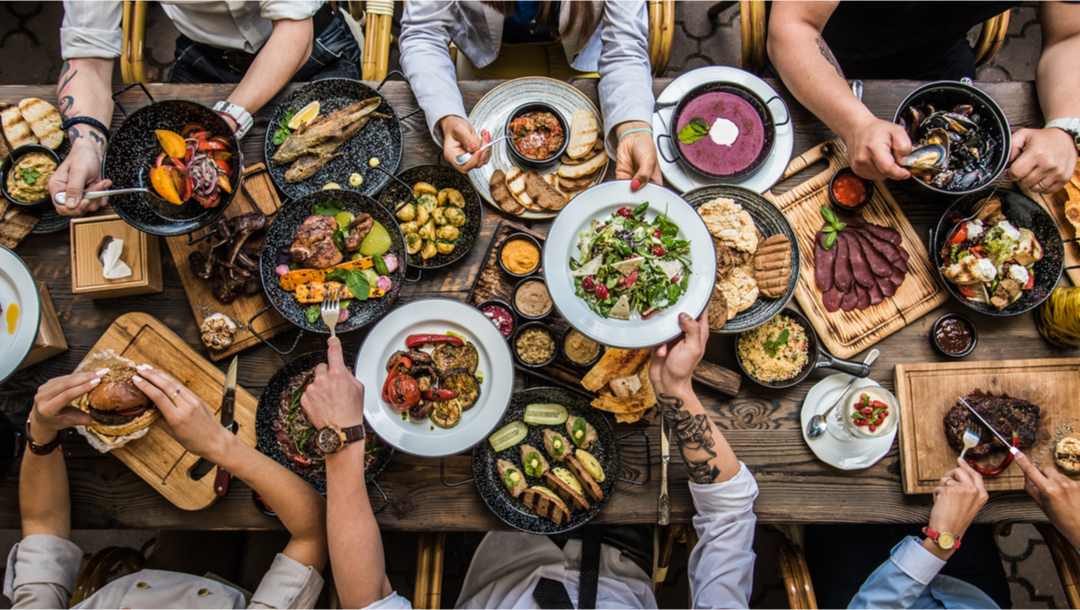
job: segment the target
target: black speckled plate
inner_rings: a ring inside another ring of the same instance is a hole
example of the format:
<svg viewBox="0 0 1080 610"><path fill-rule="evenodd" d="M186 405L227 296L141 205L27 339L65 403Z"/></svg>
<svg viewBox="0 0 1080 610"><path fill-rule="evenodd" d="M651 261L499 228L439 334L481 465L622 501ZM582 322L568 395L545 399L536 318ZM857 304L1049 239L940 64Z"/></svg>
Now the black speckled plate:
<svg viewBox="0 0 1080 610"><path fill-rule="evenodd" d="M391 179L385 174L368 166L369 158L379 158L381 167L393 174L399 169L403 153L403 134L397 114L385 98L376 111L391 118L372 117L362 129L338 149L339 156L331 160L308 179L294 183L286 183L284 175L289 166L274 163L271 156L278 147L271 139L287 112L296 112L314 100L320 101L320 117L357 101L375 96L382 97L378 92L359 81L341 78L331 78L312 82L296 91L275 108L265 135L264 151L270 176L277 187L289 199L298 199L319 190L328 182L334 182L349 191L349 175L359 173L363 178L363 183L357 191L369 195L377 194Z"/></svg>
<svg viewBox="0 0 1080 610"><path fill-rule="evenodd" d="M155 129L167 129L180 132L185 125L192 123L200 124L213 134L223 136L229 143L229 151L233 154L229 176L233 189L232 193L221 192L221 200L216 207L206 210L192 199L180 206L171 204L151 192L110 197L110 205L123 220L140 231L159 236L173 236L187 234L212 223L221 217L239 189L242 157L237 141L228 124L214 111L197 103L183 100L167 100L149 105L139 109L126 118L109 142L104 163L105 176L112 180L114 189L143 187L150 188L149 172L156 158L162 151L154 132Z"/></svg>
<svg viewBox="0 0 1080 610"><path fill-rule="evenodd" d="M421 269L438 269L449 265L459 260L470 252L476 241L482 224L483 208L480 198L473 187L468 177L451 168L432 165L420 165L405 170L397 176L405 183L411 185L417 182L428 182L438 189L447 188L455 188L461 192L465 200L464 210L467 218L466 224L460 228L461 234L453 252L446 255L439 254L425 262L418 254L408 255L409 266ZM395 181L391 181L379 196L380 203L393 213L400 202L411 200L411 193L402 185Z"/></svg>
<svg viewBox="0 0 1080 610"><path fill-rule="evenodd" d="M1057 224L1045 209L1021 193L1009 190L997 190L996 194L1002 199L1002 211L1011 224L1018 228L1029 228L1034 234L1044 249L1044 257L1034 265L1035 285L1031 290L1024 292L1021 298L1001 311L989 304L976 303L967 299L960 294L956 285L944 278L941 269L942 263L941 250L950 236L955 223L973 215L977 205L993 191L986 191L969 195L959 199L948 208L939 220L934 231L930 252L931 260L942 283L957 301L978 313L995 317L1012 317L1028 312L1043 303L1060 280L1063 270L1064 247Z"/></svg>
<svg viewBox="0 0 1080 610"><path fill-rule="evenodd" d="M496 464L498 459L508 459L521 468L520 444L496 454L486 439L473 450L473 473L478 492L494 515L510 527L533 534L557 534L572 531L591 521L603 508L614 493L616 481L621 474L621 459L613 427L607 415L591 407L583 396L565 389L547 387L527 389L514 394L506 411L496 430L515 420L522 420L527 405L537 403L554 403L564 405L571 416L585 417L598 433L598 441L590 451L604 468L605 479L601 486L605 498L600 502L592 503L588 510L574 509L568 522L560 526L548 519L540 517L528 510L521 501L511 497L503 485L497 471ZM523 442L543 451L543 429L554 429L566 436L565 425L555 426L530 425L527 439ZM527 477L529 485L542 484L542 480ZM548 457L548 461L554 468L555 462Z"/></svg>
<svg viewBox="0 0 1080 610"><path fill-rule="evenodd" d="M353 299L349 306L349 317L337 325L336 332L340 334L361 328L380 318L391 309L397 298L405 273L404 240L393 216L374 200L355 192L340 190L316 192L285 205L276 215L266 234L260 258L260 270L263 289L271 303L282 316L298 327L308 332L328 334L329 330L321 319L312 324L307 321L305 314L306 305L300 304L293 295L280 287L275 269L281 259L285 257L299 227L311 213L315 203L333 204L342 209L354 213L366 212L387 229L392 241L390 252L396 254L400 262L398 268L388 276L394 281L392 287L383 297L361 301Z"/></svg>
<svg viewBox="0 0 1080 610"><path fill-rule="evenodd" d="M744 332L761 325L770 320L785 307L793 295L797 284L800 259L797 237L784 215L772 204L758 193L740 187L728 185L714 185L700 188L684 193L683 197L695 208L715 198L724 197L732 199L750 214L758 229L766 238L776 234L784 234L791 244L791 266L794 271L790 276L787 288L781 297L773 299L761 295L754 304L728 321L721 330L712 332L723 334L734 334Z"/></svg>
<svg viewBox="0 0 1080 610"><path fill-rule="evenodd" d="M273 376L260 396L256 416L256 431L257 449L300 476L306 480L322 494L326 494L325 469L322 465L304 468L299 466L287 457L278 444L273 426L278 414L281 396L290 379L326 361L326 352L312 352L300 356L288 363ZM374 462L365 473L365 479L370 482L376 479L391 461L394 453L393 448L387 445L367 426L367 443L370 448L373 438L378 444L378 453ZM350 357L346 355L346 361L351 361Z"/></svg>

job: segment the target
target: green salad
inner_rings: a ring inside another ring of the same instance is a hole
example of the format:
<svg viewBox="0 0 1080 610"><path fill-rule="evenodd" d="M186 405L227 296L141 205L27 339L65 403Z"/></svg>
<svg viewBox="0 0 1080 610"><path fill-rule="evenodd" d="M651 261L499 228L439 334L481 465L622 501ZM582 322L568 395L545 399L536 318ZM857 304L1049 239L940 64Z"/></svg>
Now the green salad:
<svg viewBox="0 0 1080 610"><path fill-rule="evenodd" d="M635 313L644 318L677 302L686 291L691 267L689 241L679 238L679 227L664 214L657 214L651 219L646 217L650 205L646 202L634 208L621 207L605 220L594 219L578 236L578 258L571 258L569 265L577 296L583 299L592 310L604 317L627 320Z"/></svg>

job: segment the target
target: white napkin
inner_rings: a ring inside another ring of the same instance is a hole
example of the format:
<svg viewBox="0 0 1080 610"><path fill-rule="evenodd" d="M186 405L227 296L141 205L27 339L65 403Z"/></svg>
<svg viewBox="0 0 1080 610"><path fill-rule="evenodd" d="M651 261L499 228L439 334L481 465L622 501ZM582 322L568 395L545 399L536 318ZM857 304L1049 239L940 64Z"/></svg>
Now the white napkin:
<svg viewBox="0 0 1080 610"><path fill-rule="evenodd" d="M103 266L103 277L108 280L114 280L127 278L132 275L132 269L121 258L124 246L124 240L117 238L111 238L103 249L100 255L100 259Z"/></svg>

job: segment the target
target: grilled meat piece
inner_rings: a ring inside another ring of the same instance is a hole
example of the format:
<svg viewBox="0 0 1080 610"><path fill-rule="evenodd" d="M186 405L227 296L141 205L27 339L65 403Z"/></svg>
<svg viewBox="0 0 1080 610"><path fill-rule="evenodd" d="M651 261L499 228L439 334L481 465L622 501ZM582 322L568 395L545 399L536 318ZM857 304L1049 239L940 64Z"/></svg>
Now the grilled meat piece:
<svg viewBox="0 0 1080 610"><path fill-rule="evenodd" d="M317 118L308 124L292 132L271 157L275 163L290 163L307 154L312 154L317 147L328 142L335 142L340 145L359 129L356 125L367 118L381 103L381 97L372 97L346 106L338 110ZM327 152L325 147L314 154Z"/></svg>
<svg viewBox="0 0 1080 610"><path fill-rule="evenodd" d="M368 213L358 213L350 225L344 240L345 248L349 253L359 249L362 241L370 231L373 226L374 220Z"/></svg>
<svg viewBox="0 0 1080 610"><path fill-rule="evenodd" d="M1003 435L1008 439L1015 431L1019 436L1020 448L1024 449L1030 447L1035 443L1040 421L1040 407L1023 399L1011 397L1005 394L997 395L975 390L964 397L973 408ZM963 405L958 402L944 417L945 434L949 445L958 453L963 447L962 437L969 420L977 421ZM1005 447L983 425L976 425L980 432L980 443L968 451L966 455L975 458L988 455L992 452L1006 451Z"/></svg>
<svg viewBox="0 0 1080 610"><path fill-rule="evenodd" d="M343 260L343 255L338 249L333 240L333 233L338 229L336 220L329 216L311 215L304 220L297 232L293 242L290 246L289 251L293 261L301 265L312 268L323 269L334 266Z"/></svg>

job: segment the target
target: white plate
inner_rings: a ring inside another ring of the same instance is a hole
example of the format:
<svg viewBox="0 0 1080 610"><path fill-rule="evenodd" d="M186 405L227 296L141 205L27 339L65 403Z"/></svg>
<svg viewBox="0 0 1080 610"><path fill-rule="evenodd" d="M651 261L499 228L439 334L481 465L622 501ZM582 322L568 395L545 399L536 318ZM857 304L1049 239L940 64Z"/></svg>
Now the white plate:
<svg viewBox="0 0 1080 610"><path fill-rule="evenodd" d="M806 435L806 428L811 416L822 413L840 398L842 392L852 377L843 373L827 376L810 389L803 403L800 420L802 433L805 442L820 460L836 468L843 470L856 470L868 468L883 458L890 450L900 425L898 425L888 434L880 437L865 439L841 440L828 430L817 439L809 439ZM857 380L853 388L881 387L878 383L870 379L865 378ZM830 418L834 417L842 409L839 405ZM899 410L893 415L899 418Z"/></svg>
<svg viewBox="0 0 1080 610"><path fill-rule="evenodd" d="M508 344L496 328L479 310L462 302L446 299L424 299L400 306L380 320L369 333L358 353L354 370L356 376L365 386L364 410L366 419L380 438L400 451L423 457L441 457L463 452L486 438L500 420L510 400L514 381L514 369ZM459 334L476 346L479 358L477 373L481 375L480 395L476 403L463 413L458 425L448 429L438 428L427 419L417 422L402 419L401 415L381 399L381 389L387 375L385 364L394 352L405 349L405 337L414 334L444 334L449 331Z"/></svg>
<svg viewBox="0 0 1080 610"><path fill-rule="evenodd" d="M544 275L556 308L574 328L604 345L627 348L645 348L666 342L681 334L677 316L684 311L696 318L705 310L713 289L716 265L713 241L704 223L693 207L671 190L650 183L636 192L630 191L630 180L606 182L592 187L578 195L555 219L545 242L543 256ZM680 229L680 236L690 242L691 272L687 289L678 302L645 319L620 320L602 317L590 309L586 302L577 296L569 267L570 258L577 256L578 234L594 219L606 218L623 206L633 207L644 202L649 202L648 219L665 212Z"/></svg>
<svg viewBox="0 0 1080 610"><path fill-rule="evenodd" d="M486 128L494 139L502 135L509 114L524 103L541 102L558 109L569 123L575 110L583 109L588 110L596 116L601 139L603 126L601 115L590 99L578 89L562 81L546 77L524 77L505 82L486 93L473 107L468 118L478 134ZM506 148L508 141L504 140L491 147L491 156L486 164L469 172L469 178L475 189L488 204L502 211L492 200L489 186L491 176L496 169L507 170L514 165ZM549 219L554 217L558 212L535 212L527 210L517 217L528 219ZM604 179L610 159L598 174L595 183ZM558 168L557 164L550 169L539 173L548 174Z"/></svg>
<svg viewBox="0 0 1080 610"><path fill-rule="evenodd" d="M739 180L725 180L705 178L684 167L678 161L669 162L665 159L676 159L676 153L671 150L673 143L669 138L659 138L660 134L668 135L671 117L675 109L675 105L656 110L652 116L652 124L658 149L658 160L666 183L682 192L714 184L733 184L763 194L780 179L790 160L794 142L794 132L788 109L782 97L767 104L774 123L787 122L776 129L773 147L767 158L755 172ZM736 68L723 66L713 66L695 69L680 76L671 82L656 99L657 106L666 103L671 104L697 86L713 82L733 83L745 87L760 97L763 103L780 94L766 82L753 74Z"/></svg>
<svg viewBox="0 0 1080 610"><path fill-rule="evenodd" d="M24 261L8 248L0 247L0 327L0 382L4 381L17 369L31 349L39 327L40 317L40 298L32 276ZM8 333L6 314L13 303L17 304L20 311L13 334Z"/></svg>

